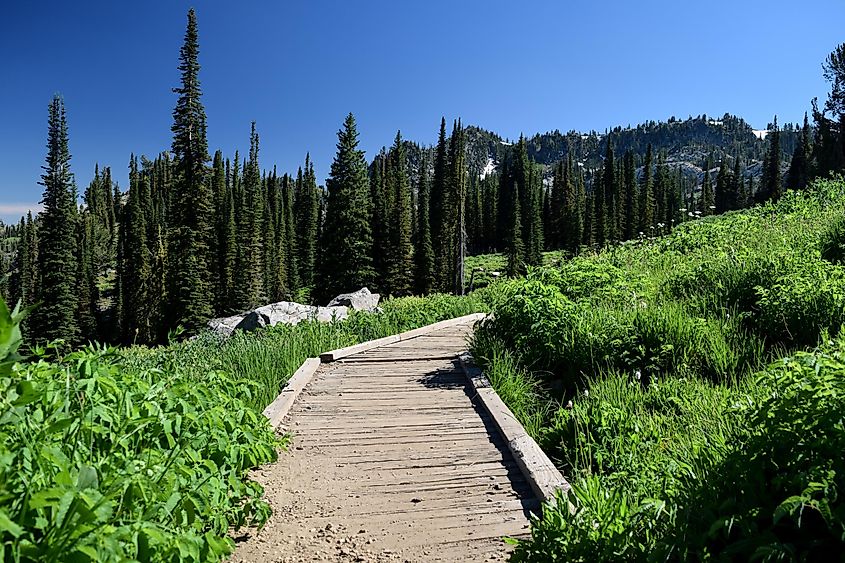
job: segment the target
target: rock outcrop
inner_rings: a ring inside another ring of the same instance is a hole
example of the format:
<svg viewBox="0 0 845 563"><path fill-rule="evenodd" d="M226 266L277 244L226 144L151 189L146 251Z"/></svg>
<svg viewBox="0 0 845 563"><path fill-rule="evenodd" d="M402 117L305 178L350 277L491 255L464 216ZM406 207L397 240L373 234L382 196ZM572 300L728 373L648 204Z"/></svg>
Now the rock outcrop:
<svg viewBox="0 0 845 563"><path fill-rule="evenodd" d="M342 294L335 297L328 305L328 307L342 306L349 307L355 310L372 311L376 309L379 303L380 295L371 293L368 288L364 287L355 292Z"/></svg>
<svg viewBox="0 0 845 563"><path fill-rule="evenodd" d="M376 309L380 298L379 294L372 294L366 287L355 292L338 295L326 307L307 305L286 301L268 304L242 314L233 316L213 319L208 322L208 327L215 332L228 336L236 330L249 331L268 326L273 326L277 324L296 324L305 320L316 320L320 322L328 322L346 319L350 309L368 311L372 311Z"/></svg>

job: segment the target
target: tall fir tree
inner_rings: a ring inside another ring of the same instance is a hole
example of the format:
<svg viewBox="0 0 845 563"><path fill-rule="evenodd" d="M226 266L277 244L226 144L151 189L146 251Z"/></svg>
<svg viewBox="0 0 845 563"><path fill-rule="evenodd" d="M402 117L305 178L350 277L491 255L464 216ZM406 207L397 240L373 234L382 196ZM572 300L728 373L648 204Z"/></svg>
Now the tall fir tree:
<svg viewBox="0 0 845 563"><path fill-rule="evenodd" d="M317 253L319 208L319 197L314 168L309 155L307 153L302 180L297 182L294 206L296 238L297 242L297 257L299 268L299 287L308 290L309 295L315 283L314 274Z"/></svg>
<svg viewBox="0 0 845 563"><path fill-rule="evenodd" d="M445 217L445 213L450 209L452 204L449 198L448 182L449 166L445 116L441 121L439 136L435 151L434 170L431 190L430 207L430 219L432 234L432 240L435 247L435 262L442 266L437 269L436 290L445 291L449 290L450 280L447 268L441 267L449 262L451 243L451 227Z"/></svg>
<svg viewBox="0 0 845 563"><path fill-rule="evenodd" d="M802 190L806 188L808 184L811 172L810 168L812 156L812 150L810 138L811 133L807 113L805 113L799 143L795 146L786 178L786 187L790 189Z"/></svg>
<svg viewBox="0 0 845 563"><path fill-rule="evenodd" d="M326 298L372 284L374 276L372 261L373 240L370 221L372 205L367 167L363 151L358 149L358 133L354 116L350 113L345 119L343 128L338 132L337 153L333 161L327 184L328 195L322 237L322 252L320 256L320 271L319 296Z"/></svg>
<svg viewBox="0 0 845 563"><path fill-rule="evenodd" d="M401 296L410 295L413 290L413 260L411 234L411 191L408 175L406 154L400 132L397 132L393 146L389 152L388 175L388 187L392 195L390 201L392 208L390 213L392 226L390 240L388 279L388 284L392 294Z"/></svg>
<svg viewBox="0 0 845 563"><path fill-rule="evenodd" d="M639 197L634 154L632 150L627 150L623 158L623 169L625 201L624 210L624 218L622 238L628 240L634 238L638 224L638 209Z"/></svg>
<svg viewBox="0 0 845 563"><path fill-rule="evenodd" d="M377 276L373 283L378 291L390 293L390 265L392 248L391 231L393 227L391 212L393 208L392 201L393 192L389 184L389 155L384 147L374 160L371 169L370 183L372 206L373 266Z"/></svg>
<svg viewBox="0 0 845 563"><path fill-rule="evenodd" d="M465 203L466 199L466 162L464 133L461 121L457 120L453 127L453 131L450 139L449 160L449 182L448 199L452 206L446 217L447 223L452 226L449 232L449 239L451 243L448 266L448 278L451 282L451 289L455 294L462 295L464 291L464 275L467 240Z"/></svg>
<svg viewBox="0 0 845 563"><path fill-rule="evenodd" d="M78 304L75 279L78 269L76 258L77 193L73 176L70 169L70 154L68 146L68 128L63 100L56 94L49 105L47 152L46 161L40 183L44 188L42 201L43 209L39 216L38 265L39 280L35 283L36 300L41 302L34 318L34 336L40 339L51 340L60 338L70 342L77 342L80 335L76 316Z"/></svg>
<svg viewBox="0 0 845 563"><path fill-rule="evenodd" d="M170 296L169 311L173 324L182 324L190 333L201 329L212 313L212 291L209 269L209 247L213 232L212 198L206 165L209 160L206 127L206 116L201 99L198 32L195 12L190 8L184 42L180 52L181 85L173 91L179 95L173 113L173 139L171 150L173 157L174 181L169 214L168 253L170 261L168 265Z"/></svg>
<svg viewBox="0 0 845 563"><path fill-rule="evenodd" d="M770 128L766 138L768 142L768 148L766 156L764 160L764 168L762 178L762 182L757 197L758 201L778 200L782 193L782 176L780 168L781 159L780 150L780 133L777 122L777 117L775 116L773 124Z"/></svg>
<svg viewBox="0 0 845 563"><path fill-rule="evenodd" d="M508 229L506 252L507 259L506 272L509 277L514 277L525 273L525 267L524 246L522 238L521 211L519 192L519 185L515 184L513 188L513 201L510 207L510 221Z"/></svg>
<svg viewBox="0 0 845 563"><path fill-rule="evenodd" d="M418 196L418 217L414 255L415 269L415 288L417 293L423 295L433 292L435 280L434 250L432 245L430 221L429 217L430 211L431 184L430 180L428 159L425 155L420 166L419 181L417 188Z"/></svg>
<svg viewBox="0 0 845 563"><path fill-rule="evenodd" d="M702 216L712 215L716 206L715 195L710 172L713 167L713 154L711 153L706 160L706 169L704 175L702 187L701 206L701 212Z"/></svg>
<svg viewBox="0 0 845 563"><path fill-rule="evenodd" d="M238 230L237 261L234 290L236 307L241 310L260 305L265 298L264 291L264 259L262 231L262 220L264 216L264 201L259 160L259 138L254 121L251 126L249 160L243 164L243 176L240 184L240 204L238 210Z"/></svg>
<svg viewBox="0 0 845 563"><path fill-rule="evenodd" d="M639 214L640 217L639 228L640 233L646 236L650 236L652 228L655 222L655 204L653 180L653 149L650 143L647 148L644 164L642 183L640 189Z"/></svg>

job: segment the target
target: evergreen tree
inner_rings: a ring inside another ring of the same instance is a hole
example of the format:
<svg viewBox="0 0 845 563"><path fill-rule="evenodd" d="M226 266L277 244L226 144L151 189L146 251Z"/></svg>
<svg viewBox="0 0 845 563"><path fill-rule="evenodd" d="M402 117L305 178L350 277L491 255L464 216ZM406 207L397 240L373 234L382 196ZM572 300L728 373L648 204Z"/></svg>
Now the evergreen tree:
<svg viewBox="0 0 845 563"><path fill-rule="evenodd" d="M603 177L603 169L599 168L594 171L593 182L593 191L592 195L593 201L593 242L602 248L607 241L607 212L606 205L607 199L605 191L606 187Z"/></svg>
<svg viewBox="0 0 845 563"><path fill-rule="evenodd" d="M442 267L450 262L451 236L450 230L451 226L444 217L445 213L451 208L452 203L449 199L448 184L449 165L445 118L442 118L438 140L435 152L434 169L430 202L430 219L432 234L432 240L435 246L435 262L441 266L436 273L435 290L445 291L449 289L451 280L448 269Z"/></svg>
<svg viewBox="0 0 845 563"><path fill-rule="evenodd" d="M243 173L240 205L238 209L238 253L235 277L235 302L238 309L245 309L260 305L265 298L263 293L264 277L262 223L264 216L264 206L259 158L259 138L254 121L251 126L249 159L243 166Z"/></svg>
<svg viewBox="0 0 845 563"><path fill-rule="evenodd" d="M411 233L411 193L407 170L406 155L400 133L398 131L389 154L388 175L389 180L388 185L392 195L390 202L392 206L391 215L393 228L391 229L389 263L388 285L393 295L410 295L413 288L413 263Z"/></svg>
<svg viewBox="0 0 845 563"><path fill-rule="evenodd" d="M671 205L672 198L671 196L673 188L668 167L665 160L665 155L661 152L658 156L654 177L654 189L656 202L655 217L657 221L657 225L653 234L665 234L670 227L671 223L669 218L672 214Z"/></svg>
<svg viewBox="0 0 845 563"><path fill-rule="evenodd" d="M214 233L212 237L209 252L211 259L209 268L212 281L212 288L214 292L213 308L216 312L225 309L226 293L228 289L227 277L231 274L227 269L226 261L228 237L227 229L228 225L226 171L223 158L222 151L218 150L214 153L211 177L211 191L213 199L214 225Z"/></svg>
<svg viewBox="0 0 845 563"><path fill-rule="evenodd" d="M61 338L71 342L79 341L79 328L76 316L78 303L74 278L78 270L76 259L76 226L77 222L76 189L73 176L70 170L70 155L68 147L68 130L63 100L56 94L49 107L47 157L40 183L44 188L42 201L43 209L39 217L38 260L38 280L34 284L34 289L41 304L34 317L34 335L41 339L51 340Z"/></svg>
<svg viewBox="0 0 845 563"><path fill-rule="evenodd" d="M452 226L449 232L449 240L451 244L449 255L449 275L447 279L451 280L451 288L454 293L460 295L464 294L464 273L467 238L466 229L466 167L464 133L459 119L453 127L453 131L450 139L448 199L453 206L445 216L448 225Z"/></svg>
<svg viewBox="0 0 845 563"><path fill-rule="evenodd" d="M294 206L296 236L297 240L297 256L300 288L305 288L311 291L315 283L314 274L317 252L318 232L319 196L313 164L310 159L310 154L307 153L302 181L297 183Z"/></svg>
<svg viewBox="0 0 845 563"><path fill-rule="evenodd" d="M184 43L180 52L181 86L173 90L179 96L173 114L173 140L171 150L174 160L174 185L169 216L168 252L170 260L168 265L170 296L170 313L173 323L181 323L191 332L198 331L212 314L212 295L209 271L209 246L212 236L212 199L206 166L209 159L206 132L206 116L201 100L198 55L199 48L195 13L192 8L188 13L188 22Z"/></svg>
<svg viewBox="0 0 845 563"><path fill-rule="evenodd" d="M652 233L651 230L655 223L655 203L653 181L653 152L652 145L648 144L644 165L643 178L640 193L640 200L639 204L640 214L639 232L649 237Z"/></svg>
<svg viewBox="0 0 845 563"><path fill-rule="evenodd" d="M345 120L343 128L338 133L337 153L333 161L327 184L328 197L322 236L321 272L319 288L319 294L324 297L330 297L338 293L351 291L372 283L374 275L372 263L371 196L366 162L363 151L358 150L358 134L355 120L351 112Z"/></svg>
<svg viewBox="0 0 845 563"><path fill-rule="evenodd" d="M528 218L530 222L530 226L528 231L530 244L527 249L527 262L534 266L542 265L543 258L542 253L544 248L543 217L543 206L542 202L543 190L541 173L539 167L532 162L529 162L529 172L527 185L530 187L530 198L528 202L531 206L531 213Z"/></svg>
<svg viewBox="0 0 845 563"><path fill-rule="evenodd" d="M799 143L795 146L786 179L787 188L801 190L805 189L809 181L810 173L810 165L812 157L812 149L810 143L810 129L806 112Z"/></svg>
<svg viewBox="0 0 845 563"><path fill-rule="evenodd" d="M393 226L393 219L391 212L393 208L392 199L393 194L392 185L388 187L389 165L389 156L383 147L381 151L376 157L373 162L370 182L372 205L373 261L373 266L376 273L374 284L377 290L386 293L390 293L390 274L392 243L391 231Z"/></svg>
<svg viewBox="0 0 845 563"><path fill-rule="evenodd" d="M434 287L435 279L434 271L435 267L434 260L434 252L432 244L429 216L431 206L430 201L431 184L429 177L429 164L427 158L424 156L420 169L418 189L418 225L414 251L416 290L418 294L424 295L432 292Z"/></svg>
<svg viewBox="0 0 845 563"><path fill-rule="evenodd" d="M728 172L728 168L724 156L720 163L719 170L717 174L715 190L715 212L718 214L724 213L730 209L729 200L729 193L732 182Z"/></svg>
<svg viewBox="0 0 845 563"><path fill-rule="evenodd" d="M614 240L618 239L616 228L618 223L618 217L616 213L618 196L618 190L615 163L615 157L612 145L611 139L608 139L605 154L603 176L603 193L604 197L603 212L604 227L603 237L607 240Z"/></svg>
<svg viewBox="0 0 845 563"><path fill-rule="evenodd" d="M638 204L639 198L634 155L633 151L629 150L624 154L623 165L624 187L625 194L623 239L628 240L633 238L638 225Z"/></svg>
<svg viewBox="0 0 845 563"><path fill-rule="evenodd" d="M21 220L21 240L19 250L20 288L19 299L25 305L34 305L39 299L38 293L39 275L38 267L39 261L39 238L36 224L30 211L27 211L26 220Z"/></svg>
<svg viewBox="0 0 845 563"><path fill-rule="evenodd" d="M282 224L278 228L279 232L283 234L283 239L278 242L283 249L278 258L279 267L284 269L284 285L285 290L284 296L291 297L294 292L300 289L299 282L299 270L297 241L295 229L295 212L294 208L295 190L295 183L290 175L284 174L281 197L283 219Z"/></svg>
<svg viewBox="0 0 845 563"><path fill-rule="evenodd" d="M729 210L742 209L745 207L742 197L744 182L740 160L737 156L734 159L734 169L730 181L729 193L727 202Z"/></svg>
<svg viewBox="0 0 845 563"><path fill-rule="evenodd" d="M766 137L769 146L764 163L762 182L758 195L758 201L777 200L780 198L782 191L782 177L780 167L780 134L777 123L777 117L775 116L773 125L770 129Z"/></svg>
<svg viewBox="0 0 845 563"><path fill-rule="evenodd" d="M514 187L513 200L510 210L510 223L508 229L507 245L506 249L507 261L507 268L506 272L509 277L514 277L525 273L524 248L522 237L521 215L519 191L519 185L515 183Z"/></svg>
<svg viewBox="0 0 845 563"><path fill-rule="evenodd" d="M715 195L712 183L710 171L713 167L713 156L712 151L707 160L702 189L702 199L701 206L702 216L710 215L714 212L715 206Z"/></svg>

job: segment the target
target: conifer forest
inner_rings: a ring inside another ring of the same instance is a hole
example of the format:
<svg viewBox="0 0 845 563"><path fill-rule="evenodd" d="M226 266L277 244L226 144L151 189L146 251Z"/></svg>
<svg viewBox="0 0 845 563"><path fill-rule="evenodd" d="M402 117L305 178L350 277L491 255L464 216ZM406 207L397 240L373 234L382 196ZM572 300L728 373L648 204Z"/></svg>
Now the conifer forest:
<svg viewBox="0 0 845 563"><path fill-rule="evenodd" d="M179 82L157 84L172 106L168 146L82 171L71 153L77 109L59 93L44 101L46 128L38 210L0 227L0 562L199 561L842 561L845 553L845 333L845 44L831 45L819 72L829 89L799 108L797 123L771 120L760 130L738 115L690 115L590 131L557 129L510 138L453 114L434 119L428 145L393 129L370 155L361 146L366 124L351 112L337 125L334 159L318 163L305 145L294 169L282 170L261 140L281 133L263 129L260 120L242 123L241 151L209 144L200 10L189 9L183 36L166 37Z"/></svg>

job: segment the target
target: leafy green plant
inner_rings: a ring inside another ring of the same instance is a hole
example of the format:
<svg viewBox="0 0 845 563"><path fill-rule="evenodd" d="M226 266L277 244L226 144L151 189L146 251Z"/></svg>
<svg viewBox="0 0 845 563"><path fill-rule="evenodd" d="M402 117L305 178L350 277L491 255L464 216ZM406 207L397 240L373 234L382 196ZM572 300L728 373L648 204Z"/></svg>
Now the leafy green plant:
<svg viewBox="0 0 845 563"><path fill-rule="evenodd" d="M209 371L200 383L177 370L125 370L114 349L91 347L64 356L47 358L50 347L35 351L41 356L25 363L15 362L14 351L20 339L17 327L22 314L11 314L0 300L0 347L3 351L3 371L0 375L0 559L7 561L214 561L230 553L234 545L227 535L231 527L262 524L269 515L269 506L261 500L261 486L246 479L246 470L275 459L277 448L285 442L276 436L265 418L251 409L240 399L255 394L256 383L233 379L223 372Z"/></svg>

